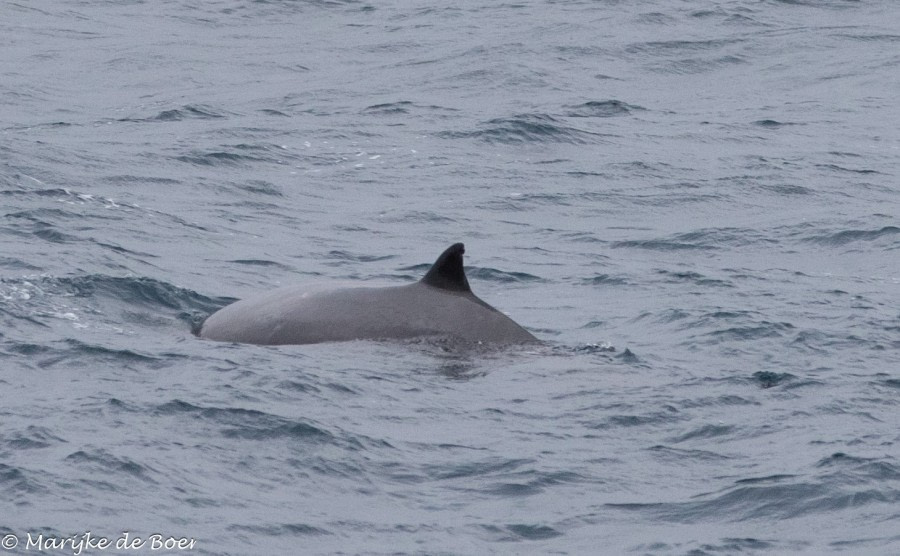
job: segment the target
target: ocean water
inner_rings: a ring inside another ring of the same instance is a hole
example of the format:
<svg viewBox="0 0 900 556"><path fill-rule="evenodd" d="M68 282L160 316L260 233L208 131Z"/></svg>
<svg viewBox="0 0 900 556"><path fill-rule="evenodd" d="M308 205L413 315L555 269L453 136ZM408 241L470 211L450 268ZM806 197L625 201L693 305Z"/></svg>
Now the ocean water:
<svg viewBox="0 0 900 556"><path fill-rule="evenodd" d="M424 2L47 0L0 2L0 533L8 553L76 554L87 533L112 544L83 554L624 554L663 555L900 554L900 45L900 12L894 0L783 0ZM426 343L359 342L286 347L262 347L202 341L190 332L205 316L235 299L301 281L405 284L420 277L443 248L462 240L473 291L545 340L544 346L465 352Z"/></svg>

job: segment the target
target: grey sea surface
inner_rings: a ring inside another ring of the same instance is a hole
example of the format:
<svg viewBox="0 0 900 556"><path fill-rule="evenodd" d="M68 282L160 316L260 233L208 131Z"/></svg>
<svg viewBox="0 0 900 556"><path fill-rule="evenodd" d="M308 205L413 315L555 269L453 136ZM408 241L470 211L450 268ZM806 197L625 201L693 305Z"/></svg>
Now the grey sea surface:
<svg viewBox="0 0 900 556"><path fill-rule="evenodd" d="M511 3L290 0L142 1L0 1L0 537L10 553L72 554L85 533L115 541L142 536L147 545L111 553L153 553L149 537L195 540L182 554L622 554L665 555L900 554L900 6L893 0L520 1ZM295 283L405 284L420 278L444 247L463 241L473 291L547 343L501 350L460 351L429 342L359 342L267 347L203 341L191 332L204 317L236 299ZM29 535L64 544L28 548Z"/></svg>

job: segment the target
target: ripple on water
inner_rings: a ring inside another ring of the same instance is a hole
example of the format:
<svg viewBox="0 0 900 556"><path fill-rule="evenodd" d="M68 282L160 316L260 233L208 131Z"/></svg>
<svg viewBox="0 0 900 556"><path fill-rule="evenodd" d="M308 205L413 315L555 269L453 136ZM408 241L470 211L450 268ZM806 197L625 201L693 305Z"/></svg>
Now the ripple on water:
<svg viewBox="0 0 900 556"><path fill-rule="evenodd" d="M478 130L470 131L446 131L438 134L441 138L452 139L475 139L489 143L509 144L550 143L588 144L604 142L604 135L571 126L556 118L547 114L536 113L532 114L521 114L506 118L498 118L489 120L483 123Z"/></svg>
<svg viewBox="0 0 900 556"><path fill-rule="evenodd" d="M806 238L806 241L829 246L842 246L854 243L863 242L874 242L884 239L895 240L887 244L896 247L896 243L900 240L897 236L900 234L900 227L892 226L885 226L881 228L869 230L844 230L828 234L820 235L816 235Z"/></svg>
<svg viewBox="0 0 900 556"><path fill-rule="evenodd" d="M228 531L241 532L247 532L260 535L267 537L299 537L323 535L330 535L334 533L322 528L313 526L303 523L279 523L281 524L263 525L254 525L234 524L227 527Z"/></svg>
<svg viewBox="0 0 900 556"><path fill-rule="evenodd" d="M563 533L552 527L546 525L536 524L527 524L517 523L503 526L489 525L482 525L483 530L488 533L490 540L497 542L508 542L545 540L561 536Z"/></svg>
<svg viewBox="0 0 900 556"><path fill-rule="evenodd" d="M88 469L92 472L104 475L110 474L114 476L125 476L139 479L151 483L159 482L153 477L159 473L146 465L141 464L127 457L114 455L103 449L87 448L72 453L65 457L66 462Z"/></svg>
<svg viewBox="0 0 900 556"><path fill-rule="evenodd" d="M291 419L255 410L230 407L203 407L179 400L174 400L158 406L154 409L158 414L167 416L180 415L188 415L200 420L217 426L221 435L227 438L232 438L265 441L275 439L283 439L308 442L331 442L336 438L328 431L302 420Z"/></svg>
<svg viewBox="0 0 900 556"><path fill-rule="evenodd" d="M19 502L27 502L29 495L47 492L47 487L37 481L35 477L37 474L19 467L0 463L0 490L3 494L5 499L10 500L15 500Z"/></svg>
<svg viewBox="0 0 900 556"><path fill-rule="evenodd" d="M603 101L591 101L578 105L568 107L566 114L569 117L601 117L605 118L610 117L626 116L636 111L644 111L645 109L639 106L633 105L617 100L607 100Z"/></svg>

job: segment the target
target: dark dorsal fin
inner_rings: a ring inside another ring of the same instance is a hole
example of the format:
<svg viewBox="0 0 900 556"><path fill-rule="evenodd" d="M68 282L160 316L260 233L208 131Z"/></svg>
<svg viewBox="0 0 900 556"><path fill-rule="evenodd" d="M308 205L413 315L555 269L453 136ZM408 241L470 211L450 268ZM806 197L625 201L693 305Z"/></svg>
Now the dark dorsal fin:
<svg viewBox="0 0 900 556"><path fill-rule="evenodd" d="M421 281L423 283L433 287L452 291L471 292L463 267L463 255L465 251L463 243L456 243L448 248L441 254Z"/></svg>

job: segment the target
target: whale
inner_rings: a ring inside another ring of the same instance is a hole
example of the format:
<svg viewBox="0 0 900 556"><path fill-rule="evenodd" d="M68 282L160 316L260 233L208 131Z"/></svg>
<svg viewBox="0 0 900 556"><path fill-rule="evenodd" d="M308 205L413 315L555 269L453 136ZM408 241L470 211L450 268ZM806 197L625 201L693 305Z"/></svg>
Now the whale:
<svg viewBox="0 0 900 556"><path fill-rule="evenodd" d="M504 345L538 343L538 339L507 316L476 296L470 288L463 265L464 244L456 243L445 250L419 281L405 285L381 287L355 287L324 289L301 285L287 286L235 302L210 315L202 325L198 336L207 340L264 345L295 345L362 340L390 341L425 338L472 344Z"/></svg>

